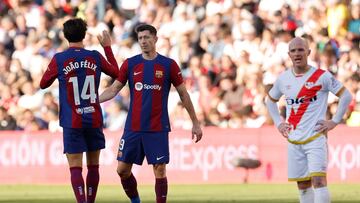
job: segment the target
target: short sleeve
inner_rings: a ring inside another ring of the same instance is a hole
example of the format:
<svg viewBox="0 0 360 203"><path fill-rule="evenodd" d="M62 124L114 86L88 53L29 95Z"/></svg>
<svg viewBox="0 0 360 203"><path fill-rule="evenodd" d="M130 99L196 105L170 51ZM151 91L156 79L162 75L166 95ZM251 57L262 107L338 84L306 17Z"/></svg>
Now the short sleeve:
<svg viewBox="0 0 360 203"><path fill-rule="evenodd" d="M170 75L171 83L176 87L183 83L183 79L181 71L178 65L177 64L173 59L170 67Z"/></svg>
<svg viewBox="0 0 360 203"><path fill-rule="evenodd" d="M330 72L326 71L324 75L324 80L323 78L325 90L328 91L332 92L333 94L337 95L337 93L341 90L343 86L341 82L336 79Z"/></svg>
<svg viewBox="0 0 360 203"><path fill-rule="evenodd" d="M270 90L268 94L271 99L275 100L279 100L280 98L283 94L281 91L280 85L281 83L282 82L278 79L277 79L273 86Z"/></svg>

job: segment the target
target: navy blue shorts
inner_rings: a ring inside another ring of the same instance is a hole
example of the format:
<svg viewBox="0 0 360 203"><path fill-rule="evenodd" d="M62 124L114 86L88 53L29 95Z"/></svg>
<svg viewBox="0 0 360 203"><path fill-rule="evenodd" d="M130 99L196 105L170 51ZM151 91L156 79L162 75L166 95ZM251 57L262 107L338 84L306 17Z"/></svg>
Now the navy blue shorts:
<svg viewBox="0 0 360 203"><path fill-rule="evenodd" d="M169 163L169 147L168 132L139 132L125 131L120 141L118 153L117 160L127 163L134 163L140 165L143 163L144 157L146 157L148 164L158 164Z"/></svg>
<svg viewBox="0 0 360 203"><path fill-rule="evenodd" d="M63 128L63 137L64 149L64 153L74 154L75 153L89 152L99 150L105 148L105 140L102 128Z"/></svg>

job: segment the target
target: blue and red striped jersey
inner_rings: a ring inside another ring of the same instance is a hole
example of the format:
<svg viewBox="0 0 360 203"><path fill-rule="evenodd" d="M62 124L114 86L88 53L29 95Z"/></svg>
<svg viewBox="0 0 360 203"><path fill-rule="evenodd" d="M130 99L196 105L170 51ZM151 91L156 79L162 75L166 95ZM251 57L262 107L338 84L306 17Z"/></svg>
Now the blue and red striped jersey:
<svg viewBox="0 0 360 203"><path fill-rule="evenodd" d="M174 60L159 54L158 53L156 58L152 60L147 60L143 58L141 54L125 60L120 69L120 72L118 77L118 81L125 85L127 81L129 82L130 94L130 106L125 126L125 130L136 131L149 131L153 132L162 131L171 131L167 105L169 92L172 84L176 87L184 82L183 81L182 75L179 67Z"/></svg>
<svg viewBox="0 0 360 203"><path fill-rule="evenodd" d="M117 78L119 71L117 64L110 47L105 47L105 53L109 61L109 62L97 51L91 51L83 48L71 47L63 52L55 54L50 63L41 80L40 85L42 89L49 87L57 77L59 84L60 126L70 128L95 128L102 127L103 121L101 108L99 102L98 89L100 81L101 72L102 72L114 78Z"/></svg>

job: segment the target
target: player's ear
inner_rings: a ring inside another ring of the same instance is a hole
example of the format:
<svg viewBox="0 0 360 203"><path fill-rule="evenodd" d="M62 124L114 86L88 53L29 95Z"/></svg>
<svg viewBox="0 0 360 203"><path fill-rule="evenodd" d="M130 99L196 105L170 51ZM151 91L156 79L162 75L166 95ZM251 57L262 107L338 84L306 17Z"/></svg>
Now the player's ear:
<svg viewBox="0 0 360 203"><path fill-rule="evenodd" d="M311 52L311 49L308 49L308 53L307 56L309 56Z"/></svg>
<svg viewBox="0 0 360 203"><path fill-rule="evenodd" d="M158 40L158 37L156 35L155 37L155 42L159 41Z"/></svg>

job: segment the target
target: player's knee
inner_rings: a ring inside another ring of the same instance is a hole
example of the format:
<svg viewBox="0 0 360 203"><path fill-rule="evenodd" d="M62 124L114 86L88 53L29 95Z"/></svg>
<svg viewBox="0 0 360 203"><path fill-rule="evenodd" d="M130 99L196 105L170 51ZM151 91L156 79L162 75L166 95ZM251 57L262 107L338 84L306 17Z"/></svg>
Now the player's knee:
<svg viewBox="0 0 360 203"><path fill-rule="evenodd" d="M131 171L120 168L117 168L117 173L120 177L121 179L125 179L129 177L130 177L131 173Z"/></svg>
<svg viewBox="0 0 360 203"><path fill-rule="evenodd" d="M299 181L297 182L298 188L298 189L303 190L304 190L311 187L312 185L310 180L306 181Z"/></svg>
<svg viewBox="0 0 360 203"><path fill-rule="evenodd" d="M162 178L166 177L166 165L164 164L156 165L158 164L154 165L154 173L156 178Z"/></svg>
<svg viewBox="0 0 360 203"><path fill-rule="evenodd" d="M326 180L326 178L324 177L313 177L312 180L312 184L314 188L318 188L325 187L327 185Z"/></svg>

